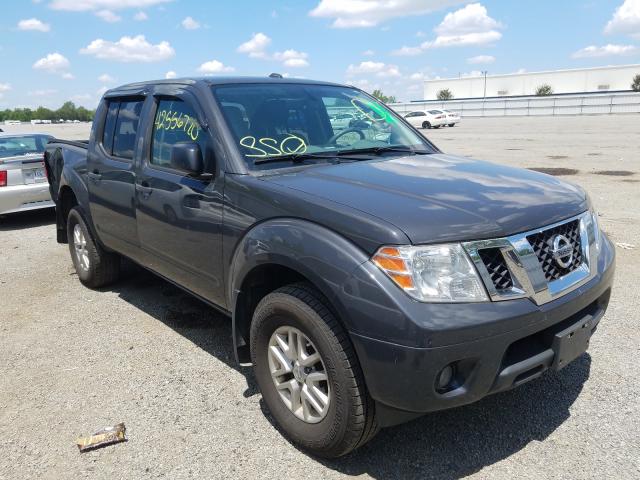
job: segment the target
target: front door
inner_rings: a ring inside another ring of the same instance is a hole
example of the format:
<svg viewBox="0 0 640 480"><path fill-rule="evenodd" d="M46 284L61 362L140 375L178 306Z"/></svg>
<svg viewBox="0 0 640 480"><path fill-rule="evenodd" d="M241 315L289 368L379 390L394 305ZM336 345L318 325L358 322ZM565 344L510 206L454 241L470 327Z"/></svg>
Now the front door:
<svg viewBox="0 0 640 480"><path fill-rule="evenodd" d="M202 115L197 113L188 95L156 96L153 127L143 160L140 164L136 181L136 216L141 247L145 255L145 263L160 274L216 304L224 307L223 269L221 260L222 250L222 179L216 176L210 132L200 126ZM170 162L172 146L179 142L192 142L198 144L205 160L205 171L210 176L194 177L173 167Z"/></svg>

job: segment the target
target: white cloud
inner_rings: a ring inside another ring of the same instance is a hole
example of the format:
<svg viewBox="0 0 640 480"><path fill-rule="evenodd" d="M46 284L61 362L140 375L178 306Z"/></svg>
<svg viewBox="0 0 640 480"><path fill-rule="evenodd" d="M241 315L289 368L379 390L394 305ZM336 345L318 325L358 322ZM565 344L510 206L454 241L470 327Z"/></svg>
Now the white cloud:
<svg viewBox="0 0 640 480"><path fill-rule="evenodd" d="M113 42L101 39L94 40L86 47L81 49L80 53L94 56L99 59L111 60L121 62L140 62L147 63L163 61L173 57L176 52L166 40L154 45L148 42L144 35L138 35L134 37L123 36L117 42Z"/></svg>
<svg viewBox="0 0 640 480"><path fill-rule="evenodd" d="M480 32L486 32L502 28L501 24L487 15L487 9L479 3L472 3L454 12L448 13L440 24L434 30L438 36L455 36Z"/></svg>
<svg viewBox="0 0 640 480"><path fill-rule="evenodd" d="M622 5L618 7L614 13L613 17L607 24L604 30L606 34L627 34L640 39L640 0L625 0Z"/></svg>
<svg viewBox="0 0 640 480"><path fill-rule="evenodd" d="M241 44L237 49L238 52L247 54L252 58L259 58L265 60L271 60L281 62L283 66L295 68L301 67L305 67L309 65L307 53L298 51L293 49L289 49L271 54L267 51L272 39L263 33L254 33L250 40Z"/></svg>
<svg viewBox="0 0 640 480"><path fill-rule="evenodd" d="M69 60L58 52L52 53L38 60L33 64L32 68L36 70L40 70L55 74L59 74L66 78L65 75L71 75L66 72L70 66Z"/></svg>
<svg viewBox="0 0 640 480"><path fill-rule="evenodd" d="M640 51L637 46L629 45L620 45L609 44L602 46L594 46L594 45L586 47L573 53L572 58L592 58L612 56L625 56L632 55Z"/></svg>
<svg viewBox="0 0 640 480"><path fill-rule="evenodd" d="M116 23L122 20L122 19L123 18L113 12L113 11L107 9L101 10L94 12L96 16L109 23Z"/></svg>
<svg viewBox="0 0 640 480"><path fill-rule="evenodd" d="M419 55L423 53L423 48L422 50L421 46L412 47L406 46L404 46L399 49L392 52L393 55L400 56L414 56Z"/></svg>
<svg viewBox="0 0 640 480"><path fill-rule="evenodd" d="M386 0L320 0L319 4L308 14L312 17L329 18L335 19L331 25L335 28L372 27L392 18L421 15L465 2L462 0L396 0L392 1Z"/></svg>
<svg viewBox="0 0 640 480"><path fill-rule="evenodd" d="M375 55L375 51L370 49L363 52L362 53L363 56L371 56Z"/></svg>
<svg viewBox="0 0 640 480"><path fill-rule="evenodd" d="M347 69L347 76L366 75L372 74L381 77L395 77L400 76L400 72L398 66L384 63L383 62L365 61L357 65L350 64Z"/></svg>
<svg viewBox="0 0 640 480"><path fill-rule="evenodd" d="M140 11L136 13L133 18L137 21L145 21L148 19L148 15L143 11Z"/></svg>
<svg viewBox="0 0 640 480"><path fill-rule="evenodd" d="M55 10L76 11L91 11L104 9L115 10L134 8L145 8L173 1L174 0L53 0L49 3L49 7Z"/></svg>
<svg viewBox="0 0 640 480"><path fill-rule="evenodd" d="M62 78L65 79L70 80L75 79L75 76L72 74L68 72L66 72L62 74Z"/></svg>
<svg viewBox="0 0 640 480"><path fill-rule="evenodd" d="M304 52L300 52L292 49L290 49L283 52L278 52L274 53L273 58L277 61L282 62L284 66L293 68L304 67L308 66L310 64L307 60L308 54Z"/></svg>
<svg viewBox="0 0 640 480"><path fill-rule="evenodd" d="M226 66L221 62L217 60L213 60L205 62L198 67L198 71L202 73L207 75L219 73L225 73L234 72L235 68L228 66Z"/></svg>
<svg viewBox="0 0 640 480"><path fill-rule="evenodd" d="M470 64L489 64L494 63L496 59L494 56L488 55L480 55L472 57L471 57L467 59L467 63Z"/></svg>
<svg viewBox="0 0 640 480"><path fill-rule="evenodd" d="M7 83L0 83L0 92L5 92L11 90L11 85Z"/></svg>
<svg viewBox="0 0 640 480"><path fill-rule="evenodd" d="M19 30L28 31L28 30L33 31L47 32L50 31L50 25L41 21L41 20L34 18L24 19L19 21L17 26Z"/></svg>
<svg viewBox="0 0 640 480"><path fill-rule="evenodd" d="M194 19L190 16L188 16L182 20L181 24L184 29L191 30L196 30L200 28L201 26L199 22Z"/></svg>
<svg viewBox="0 0 640 480"><path fill-rule="evenodd" d="M253 34L252 38L246 42L242 43L236 50L240 53L244 53L248 54L251 58L266 58L266 50L270 43L271 43L271 39L266 35L260 32L259 33Z"/></svg>
<svg viewBox="0 0 640 480"><path fill-rule="evenodd" d="M165 78L168 79L173 79L177 77L177 75L175 71L169 71L165 74Z"/></svg>
<svg viewBox="0 0 640 480"><path fill-rule="evenodd" d="M97 90L96 93L96 94L98 97L102 97L109 89L107 86L103 86Z"/></svg>
<svg viewBox="0 0 640 480"><path fill-rule="evenodd" d="M98 78L99 81L103 83L111 83L115 82L115 79L111 76L105 73L105 74L100 75Z"/></svg>
<svg viewBox="0 0 640 480"><path fill-rule="evenodd" d="M57 90L53 89L38 89L40 90L29 91L28 94L29 96L38 97L45 97L57 93Z"/></svg>
<svg viewBox="0 0 640 480"><path fill-rule="evenodd" d="M405 56L418 55L424 51L435 48L485 45L493 43L501 39L503 34L497 29L504 28L499 22L488 16L486 7L478 3L473 3L453 12L448 13L443 20L434 30L437 35L434 40L426 41L418 46L405 46L392 52L394 55Z"/></svg>

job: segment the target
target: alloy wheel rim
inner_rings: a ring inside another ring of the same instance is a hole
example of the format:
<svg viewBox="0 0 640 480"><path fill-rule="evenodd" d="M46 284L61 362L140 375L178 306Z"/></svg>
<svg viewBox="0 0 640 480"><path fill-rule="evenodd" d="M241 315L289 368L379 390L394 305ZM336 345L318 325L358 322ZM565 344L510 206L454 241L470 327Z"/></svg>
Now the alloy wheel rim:
<svg viewBox="0 0 640 480"><path fill-rule="evenodd" d="M270 339L268 349L268 364L273 381L280 398L290 411L298 418L308 423L318 423L326 416L331 402L331 392L325 367L319 352L309 338L297 328L286 326L281 326L273 333Z"/></svg>
<svg viewBox="0 0 640 480"><path fill-rule="evenodd" d="M79 224L75 224L73 232L73 237L74 247L78 264L85 271L89 269L89 258L86 239L82 230Z"/></svg>

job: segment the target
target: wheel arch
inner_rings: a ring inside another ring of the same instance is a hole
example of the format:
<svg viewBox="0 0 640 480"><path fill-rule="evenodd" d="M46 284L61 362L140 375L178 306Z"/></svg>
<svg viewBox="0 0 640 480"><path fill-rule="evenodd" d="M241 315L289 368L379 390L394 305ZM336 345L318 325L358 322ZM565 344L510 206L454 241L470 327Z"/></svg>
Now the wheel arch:
<svg viewBox="0 0 640 480"><path fill-rule="evenodd" d="M282 218L261 223L248 232L239 243L232 258L228 286L228 303L232 311L232 329L236 359L242 364L250 363L248 334L254 310L261 299L270 292L290 283L305 282L319 291L338 320L349 331L349 325L343 290L343 286L356 268L368 259L368 255L353 243L335 232L317 224L303 220Z"/></svg>

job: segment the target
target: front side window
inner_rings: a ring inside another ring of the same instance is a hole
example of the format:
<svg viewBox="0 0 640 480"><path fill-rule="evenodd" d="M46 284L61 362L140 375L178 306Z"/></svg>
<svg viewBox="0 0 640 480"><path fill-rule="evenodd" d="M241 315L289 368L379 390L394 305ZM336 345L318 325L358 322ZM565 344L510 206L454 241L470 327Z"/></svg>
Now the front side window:
<svg viewBox="0 0 640 480"><path fill-rule="evenodd" d="M192 108L182 100L176 99L163 99L158 102L153 128L151 164L167 168L171 166L171 149L176 143L187 142L194 142L198 144L204 157L206 150L206 137L197 119L196 114Z"/></svg>
<svg viewBox="0 0 640 480"><path fill-rule="evenodd" d="M423 154L436 151L430 143L403 123L397 114L384 105L360 91L350 87L298 84L246 84L214 86L213 93L235 138L238 147L250 169L273 168L272 160L290 156L299 158L305 154L305 161L314 162L330 161L337 156L382 149L393 150L407 149L420 150ZM269 162L269 167L262 167Z"/></svg>

